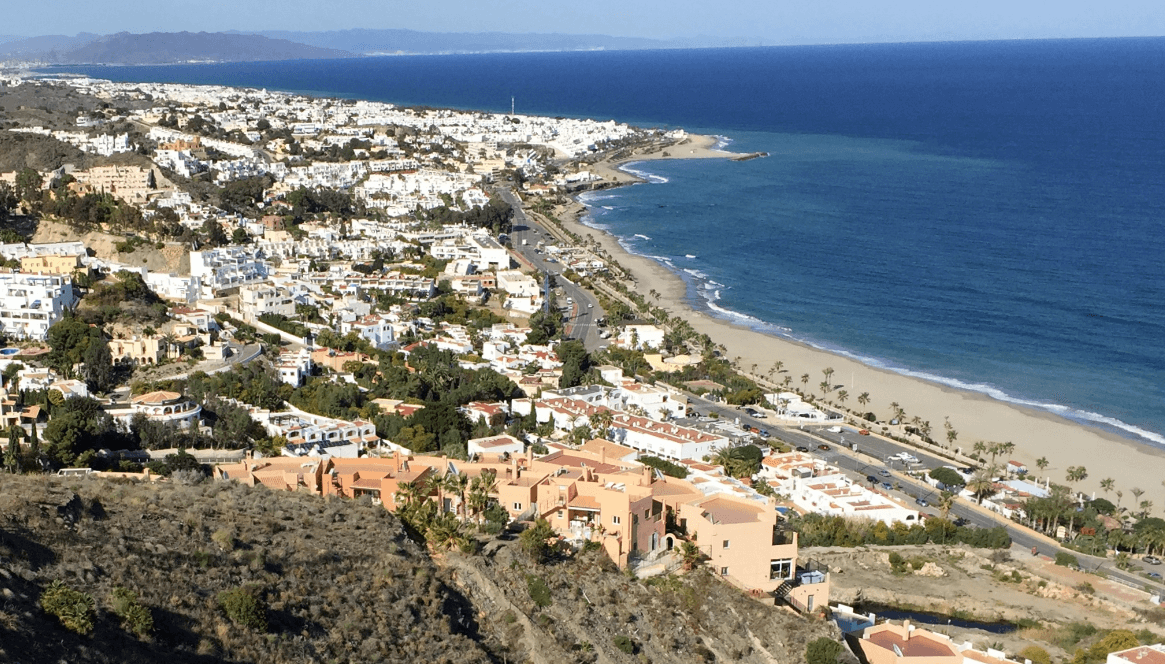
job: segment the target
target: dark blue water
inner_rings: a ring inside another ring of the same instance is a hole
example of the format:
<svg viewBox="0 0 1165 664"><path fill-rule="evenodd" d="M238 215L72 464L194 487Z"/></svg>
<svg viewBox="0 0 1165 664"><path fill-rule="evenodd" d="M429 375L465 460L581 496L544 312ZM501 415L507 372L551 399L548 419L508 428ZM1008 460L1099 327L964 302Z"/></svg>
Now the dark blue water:
<svg viewBox="0 0 1165 664"><path fill-rule="evenodd" d="M718 134L731 138L731 150L770 152L771 157L746 162L676 161L631 167L654 174L653 183L592 195L593 223L608 229L637 252L659 257L687 277L694 303L765 329L859 357L865 361L1047 409L1165 444L1165 146L1165 39L1092 40L380 58L346 61L72 69L110 79L254 86L415 104L508 111L512 95L521 113L594 117Z"/></svg>

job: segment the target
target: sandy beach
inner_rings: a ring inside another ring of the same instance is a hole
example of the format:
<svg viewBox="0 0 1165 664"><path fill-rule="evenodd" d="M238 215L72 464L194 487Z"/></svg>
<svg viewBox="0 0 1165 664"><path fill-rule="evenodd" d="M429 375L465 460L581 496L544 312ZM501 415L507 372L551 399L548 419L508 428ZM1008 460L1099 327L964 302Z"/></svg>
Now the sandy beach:
<svg viewBox="0 0 1165 664"><path fill-rule="evenodd" d="M1145 490L1141 499L1154 501L1153 513L1160 514L1165 505L1165 450L1074 422L1045 411L1008 404L979 393L957 389L873 367L787 339L770 336L693 309L688 300L686 283L658 262L626 252L613 236L580 223L586 207L573 201L558 212L559 219L573 232L594 237L611 256L634 275L637 292L659 291L658 306L687 319L698 333L705 333L727 349L728 359L740 358L737 366L747 372L756 364L756 374L765 379L777 359L785 365L773 381L779 383L791 375L794 387L802 388L800 377L807 372L811 379L805 389L816 393L826 367L834 368L833 383L849 393L848 407L857 410L856 396L867 391L871 402L865 408L884 420L892 419L891 402L897 402L905 410L907 422L918 416L930 422L932 439L947 444L943 422L947 417L959 436L953 446L969 451L976 441L1014 441L1017 451L1008 457L1027 464L1032 478L1050 477L1053 482L1065 484L1067 467L1084 465L1089 475L1075 487L1118 503L1116 491L1124 492L1119 505L1136 509L1132 488ZM665 158L723 158L735 155L713 149L716 137L692 135L686 145L634 155L617 163L599 163L590 168L612 183L633 183L639 179L617 168L622 163ZM1106 496L1100 489L1101 479L1114 478L1115 490ZM1051 463L1041 472L1034 462L1044 456Z"/></svg>

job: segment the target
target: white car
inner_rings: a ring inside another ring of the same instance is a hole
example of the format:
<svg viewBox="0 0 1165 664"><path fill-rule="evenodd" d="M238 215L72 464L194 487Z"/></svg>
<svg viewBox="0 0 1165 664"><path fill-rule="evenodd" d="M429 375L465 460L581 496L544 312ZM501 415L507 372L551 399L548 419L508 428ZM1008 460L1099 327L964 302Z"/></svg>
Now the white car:
<svg viewBox="0 0 1165 664"><path fill-rule="evenodd" d="M833 426L828 429L829 432L834 433L841 433L842 429L840 426Z"/></svg>

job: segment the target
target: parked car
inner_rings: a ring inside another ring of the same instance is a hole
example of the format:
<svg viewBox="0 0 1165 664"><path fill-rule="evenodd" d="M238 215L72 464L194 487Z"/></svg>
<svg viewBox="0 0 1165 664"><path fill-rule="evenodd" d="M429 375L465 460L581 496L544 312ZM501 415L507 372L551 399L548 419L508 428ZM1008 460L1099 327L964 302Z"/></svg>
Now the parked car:
<svg viewBox="0 0 1165 664"><path fill-rule="evenodd" d="M929 504L927 500L921 497L919 497L915 499L916 504L917 504L923 507L927 507Z"/></svg>
<svg viewBox="0 0 1165 664"><path fill-rule="evenodd" d="M817 449L824 451L828 451L831 449L829 445L825 444L819 444Z"/></svg>
<svg viewBox="0 0 1165 664"><path fill-rule="evenodd" d="M892 491L893 487L890 483L886 482L882 482L880 486L883 490L888 491Z"/></svg>
<svg viewBox="0 0 1165 664"><path fill-rule="evenodd" d="M809 452L809 448L805 446L798 446L795 451L802 452Z"/></svg>
<svg viewBox="0 0 1165 664"><path fill-rule="evenodd" d="M883 477L890 477L891 473L886 469L881 469L879 470L879 474Z"/></svg>
<svg viewBox="0 0 1165 664"><path fill-rule="evenodd" d="M1149 577L1158 580L1162 580L1162 576L1159 572L1151 571L1147 573L1148 578Z"/></svg>
<svg viewBox="0 0 1165 664"><path fill-rule="evenodd" d="M876 484L877 483L877 479L874 475L870 475L866 477L867 482L868 482L872 485Z"/></svg>
<svg viewBox="0 0 1165 664"><path fill-rule="evenodd" d="M828 431L832 433L841 433L842 430L840 426L834 426L829 428L828 427Z"/></svg>
<svg viewBox="0 0 1165 664"><path fill-rule="evenodd" d="M1161 564L1161 559L1154 556L1148 555L1142 556L1142 561L1148 564L1157 565Z"/></svg>
<svg viewBox="0 0 1165 664"><path fill-rule="evenodd" d="M870 435L870 431L867 429L862 429L858 431L859 435L867 436Z"/></svg>
<svg viewBox="0 0 1165 664"><path fill-rule="evenodd" d="M766 429L760 429L760 434L765 437L770 437L770 432Z"/></svg>

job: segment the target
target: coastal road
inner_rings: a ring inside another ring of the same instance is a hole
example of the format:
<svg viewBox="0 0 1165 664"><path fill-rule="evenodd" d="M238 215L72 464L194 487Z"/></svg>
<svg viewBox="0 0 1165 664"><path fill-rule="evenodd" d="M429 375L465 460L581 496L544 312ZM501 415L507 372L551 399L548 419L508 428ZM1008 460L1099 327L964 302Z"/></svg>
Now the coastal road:
<svg viewBox="0 0 1165 664"><path fill-rule="evenodd" d="M499 189L499 194L514 210L513 226L510 238L512 249L537 269L555 275L554 282L562 291L558 306L570 306L564 314L565 333L570 338L581 340L588 351L594 351L607 345L607 341L601 338L597 321L605 315L597 299L587 290L561 276L562 267L553 256L548 256L538 247L539 243L558 244L558 240L525 213L517 196L510 189Z"/></svg>
<svg viewBox="0 0 1165 664"><path fill-rule="evenodd" d="M868 475L896 486L892 491L882 491L908 505L912 504L923 512L937 514L936 503L940 492L932 486L906 475L905 470L921 471L954 464L950 461L915 448L874 436L859 436L857 430L837 422L800 427L773 424L764 419L754 418L732 406L686 393L691 405L704 416L714 412L721 417L769 431L772 437L794 447L804 447L831 464L851 473L855 480L864 483ZM1117 569L1111 560L1086 555L1055 545L1049 538L1039 535L1000 515L959 498L950 511L951 517L964 519L971 526L986 528L1001 526L1007 529L1014 545L1026 551L1036 548L1040 555L1052 558L1060 551L1076 556L1083 570L1102 573L1111 580L1116 580L1135 588L1152 588L1156 592L1165 592L1165 585L1158 581L1149 580L1137 574ZM905 469L900 461L885 463L887 457L907 451L921 461ZM857 442L857 451L839 449L851 442ZM928 501L930 507L923 507L914 502L918 497ZM842 426L841 434L827 431L830 426ZM883 468L891 474L889 478L880 475ZM1153 566L1144 565L1144 571L1156 571ZM829 445L829 450L818 449L821 444Z"/></svg>

